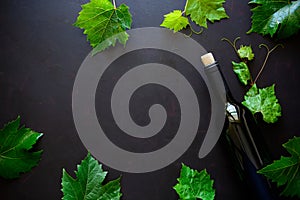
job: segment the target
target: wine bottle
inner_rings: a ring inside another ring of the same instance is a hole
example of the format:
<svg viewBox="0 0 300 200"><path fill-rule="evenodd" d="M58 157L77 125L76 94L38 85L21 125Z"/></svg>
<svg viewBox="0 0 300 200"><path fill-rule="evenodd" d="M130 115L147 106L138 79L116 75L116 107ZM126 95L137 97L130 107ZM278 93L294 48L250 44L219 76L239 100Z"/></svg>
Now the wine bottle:
<svg viewBox="0 0 300 200"><path fill-rule="evenodd" d="M221 137L225 138L227 146L237 172L242 181L248 184L247 186L251 189L255 199L264 200L272 200L276 199L269 183L263 176L257 173L257 171L271 162L271 158L269 155L263 140L263 136L261 135L255 119L252 113L245 107L241 104L235 101L223 76L219 68L218 62L216 62L212 54L209 53L202 56L201 59L205 66L204 70L210 85L213 91L215 98L223 98L224 106L226 114L224 129ZM224 86L226 94L222 96L222 91L224 91ZM225 95L227 99L224 99Z"/></svg>

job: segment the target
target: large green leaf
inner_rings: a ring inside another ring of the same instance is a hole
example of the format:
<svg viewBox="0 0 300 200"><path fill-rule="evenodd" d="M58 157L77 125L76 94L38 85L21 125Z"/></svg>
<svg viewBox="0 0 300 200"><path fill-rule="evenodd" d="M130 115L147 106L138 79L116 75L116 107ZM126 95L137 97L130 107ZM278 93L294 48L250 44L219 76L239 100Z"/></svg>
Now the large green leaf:
<svg viewBox="0 0 300 200"><path fill-rule="evenodd" d="M63 200L119 200L121 196L120 187L120 178L109 182L103 186L102 184L108 172L103 171L100 163L96 160L88 153L86 157L77 168L76 175L76 179L72 178L63 168L62 187L63 195Z"/></svg>
<svg viewBox="0 0 300 200"><path fill-rule="evenodd" d="M31 129L23 127L24 126L20 127L20 116L17 119L5 125L3 129L0 132L0 176L8 179L15 178L19 177L20 173L29 172L33 167L37 165L41 157L42 151L32 151L32 147L43 134L31 130Z"/></svg>
<svg viewBox="0 0 300 200"><path fill-rule="evenodd" d="M283 144L283 147L292 155L289 157L283 157L283 156L278 160L275 161L271 164L258 171L258 173L265 175L266 177L274 182L276 182L278 186L282 186L285 185L285 187L281 194L287 196L296 196L300 198L300 137L294 137L294 138L288 141L287 143Z"/></svg>
<svg viewBox="0 0 300 200"><path fill-rule="evenodd" d="M188 0L187 4L186 5L186 14L191 16L192 21L193 21L200 26L207 28L207 20L214 22L215 20L219 20L225 18L229 18L224 9L223 4L226 0Z"/></svg>
<svg viewBox="0 0 300 200"><path fill-rule="evenodd" d="M116 8L114 6L109 0L91 0L89 3L82 5L82 9L79 14L77 20L74 25L84 30L84 34L87 34L87 38L91 45L94 49L93 54L102 51L110 46L114 46L117 40L121 43L125 45L128 39L128 35L125 31L126 29L130 29L132 20L129 10L128 6L123 4Z"/></svg>
<svg viewBox="0 0 300 200"><path fill-rule="evenodd" d="M242 84L246 85L249 83L247 82L251 80L251 77L250 72L246 63L244 62L237 63L233 61L232 60L233 70L238 77Z"/></svg>
<svg viewBox="0 0 300 200"><path fill-rule="evenodd" d="M168 14L164 15L164 18L165 16L163 23L159 26L165 27L169 29L175 31L173 32L177 32L185 28L189 23L188 18L183 16L182 15L182 11L178 10L174 10L174 11Z"/></svg>
<svg viewBox="0 0 300 200"><path fill-rule="evenodd" d="M254 84L249 90L244 97L245 100L241 103L245 106L254 114L260 112L263 116L263 120L268 123L273 123L277 121L279 116L281 116L281 107L275 94L275 85L273 84L272 86L261 89L258 89L256 84Z"/></svg>
<svg viewBox="0 0 300 200"><path fill-rule="evenodd" d="M248 33L253 32L259 33L263 35L270 34L272 38L276 34L278 38L285 38L297 33L300 28L300 0L295 1L287 0L253 0L248 3L257 5L256 7L250 10L253 12L252 19L252 26Z"/></svg>
<svg viewBox="0 0 300 200"><path fill-rule="evenodd" d="M194 170L183 164L182 163L182 167L181 171L180 176L177 180L178 180L178 182L174 187L175 191L176 191L180 198L180 200L194 200L198 199L207 200L213 200L215 196L215 190L213 187L213 180L211 180L210 176L205 169L199 172L196 170Z"/></svg>

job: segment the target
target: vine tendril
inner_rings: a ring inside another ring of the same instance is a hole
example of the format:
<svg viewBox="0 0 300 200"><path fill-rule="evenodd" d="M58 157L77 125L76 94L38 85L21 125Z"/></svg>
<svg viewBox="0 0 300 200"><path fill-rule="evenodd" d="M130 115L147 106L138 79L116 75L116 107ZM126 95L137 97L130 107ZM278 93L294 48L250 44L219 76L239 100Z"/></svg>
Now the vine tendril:
<svg viewBox="0 0 300 200"><path fill-rule="evenodd" d="M269 47L265 44L261 44L260 43L259 48L265 47L267 51L267 53L264 61L261 67L261 68L253 82L254 85L260 76L265 67L265 66L270 54L278 47L281 46L283 48L285 47L281 44L278 44L274 46L270 51Z"/></svg>
<svg viewBox="0 0 300 200"><path fill-rule="evenodd" d="M238 51L236 47L236 43L240 38L241 37L237 37L237 39L236 37L232 43L228 38L223 38L220 40L228 42L234 49L237 55L240 57L238 53Z"/></svg>

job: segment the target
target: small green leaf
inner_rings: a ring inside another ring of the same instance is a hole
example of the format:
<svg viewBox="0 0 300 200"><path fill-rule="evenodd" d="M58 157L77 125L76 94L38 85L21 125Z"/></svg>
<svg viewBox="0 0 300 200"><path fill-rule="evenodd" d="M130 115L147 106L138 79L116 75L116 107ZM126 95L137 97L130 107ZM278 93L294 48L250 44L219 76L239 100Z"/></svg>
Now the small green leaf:
<svg viewBox="0 0 300 200"><path fill-rule="evenodd" d="M249 60L249 61L253 59L254 57L254 52L253 54L251 46L246 46L240 45L242 46L238 49L238 53L241 59L242 57L242 59L245 58Z"/></svg>
<svg viewBox="0 0 300 200"><path fill-rule="evenodd" d="M200 26L207 28L207 20L208 20L213 23L216 20L220 20L224 18L229 18L224 9L223 4L226 0L188 0L186 7L186 14L190 16L192 21L193 21Z"/></svg>
<svg viewBox="0 0 300 200"><path fill-rule="evenodd" d="M232 60L233 70L238 77L241 82L245 85L247 85L248 81L252 80L251 79L250 71L249 70L247 64L243 62L237 63L233 61Z"/></svg>
<svg viewBox="0 0 300 200"><path fill-rule="evenodd" d="M125 45L128 39L128 35L125 31L131 27L132 19L127 5L123 4L116 8L113 5L110 0L91 0L89 3L82 5L82 9L79 14L77 20L74 25L84 30L84 34L87 34L87 38L93 48L95 48L93 54L102 51L110 46L114 46L117 40L122 44Z"/></svg>
<svg viewBox="0 0 300 200"><path fill-rule="evenodd" d="M24 126L20 127L20 116L17 119L6 124L2 130L0 130L0 176L9 179L20 177L20 173L24 173L30 171L33 167L37 165L41 157L42 151L32 151L32 147L43 134L31 130L31 129L23 127Z"/></svg>
<svg viewBox="0 0 300 200"><path fill-rule="evenodd" d="M163 23L159 26L165 27L169 29L175 31L173 32L177 32L185 28L186 28L187 25L189 25L189 22L187 17L182 16L182 11L178 10L174 10L174 11L168 14L164 15L164 18L165 16Z"/></svg>
<svg viewBox="0 0 300 200"><path fill-rule="evenodd" d="M275 34L279 38L285 38L295 34L299 31L300 27L300 0L295 1L287 0L283 0L279 1L275 0L253 0L248 3L252 4L256 4L255 8L251 9L252 13L252 26L248 33L255 32L264 35L270 34L272 38Z"/></svg>
<svg viewBox="0 0 300 200"><path fill-rule="evenodd" d="M252 112L252 114L258 113L260 112L263 116L263 120L268 123L275 123L281 115L281 107L275 94L275 85L273 84L272 86L261 89L257 88L256 84L254 84L249 90L244 97L245 100L241 103L245 106Z"/></svg>
<svg viewBox="0 0 300 200"><path fill-rule="evenodd" d="M291 154L291 157L283 157L283 156L278 160L275 161L271 164L265 167L258 171L258 173L262 174L272 181L277 183L278 186L282 186L285 185L285 187L281 194L281 195L288 196L296 196L300 199L300 137L294 137L294 138L290 140L282 146Z"/></svg>
<svg viewBox="0 0 300 200"><path fill-rule="evenodd" d="M107 174L108 173L102 170L102 165L89 154L86 157L81 163L81 164L77 166L77 170L75 173L76 179L72 178L63 168L62 186L63 200L119 200L121 196L120 187L120 178L109 182L103 186L102 184Z"/></svg>
<svg viewBox="0 0 300 200"><path fill-rule="evenodd" d="M205 169L199 172L196 170L194 170L183 164L182 163L182 167L181 171L180 176L177 180L178 180L178 182L174 187L175 191L176 191L180 198L180 200L195 200L199 198L203 200L213 200L215 196L215 190L213 187L213 180L211 180L210 176Z"/></svg>

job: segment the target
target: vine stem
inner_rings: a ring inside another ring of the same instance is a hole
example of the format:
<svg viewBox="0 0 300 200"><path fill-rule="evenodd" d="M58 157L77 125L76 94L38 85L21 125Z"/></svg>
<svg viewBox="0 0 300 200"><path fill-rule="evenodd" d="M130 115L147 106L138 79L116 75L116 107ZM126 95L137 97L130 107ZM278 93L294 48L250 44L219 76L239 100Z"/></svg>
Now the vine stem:
<svg viewBox="0 0 300 200"><path fill-rule="evenodd" d="M116 4L115 0L112 0L114 8L115 10L116 8Z"/></svg>
<svg viewBox="0 0 300 200"><path fill-rule="evenodd" d="M261 44L260 43L259 48L264 47L266 48L267 52L267 54L261 68L253 82L253 86L256 83L261 74L265 67L265 66L270 54L279 46L283 47L281 48L285 47L281 44L278 44L274 46L270 51L269 47L265 44Z"/></svg>
<svg viewBox="0 0 300 200"><path fill-rule="evenodd" d="M188 0L186 0L186 2L183 13L185 13L187 8Z"/></svg>
<svg viewBox="0 0 300 200"><path fill-rule="evenodd" d="M195 30L192 26L190 22L190 19L189 21L189 26L191 31L189 35L185 35L188 37L191 37L193 33L199 35L197 34L201 34L203 32L203 28L201 27L202 28L198 31ZM188 3L189 0L186 0L186 2L183 12L182 10L182 15L185 15L186 13L186 11Z"/></svg>
<svg viewBox="0 0 300 200"><path fill-rule="evenodd" d="M190 34L185 36L189 37L192 36L193 33L199 35L197 34L201 34L203 32L203 28L201 27L202 28L198 31L195 30L190 23L189 21L189 26L191 30ZM182 10L182 15L185 15L186 13L188 2L190 0L186 0L186 2L183 12Z"/></svg>

